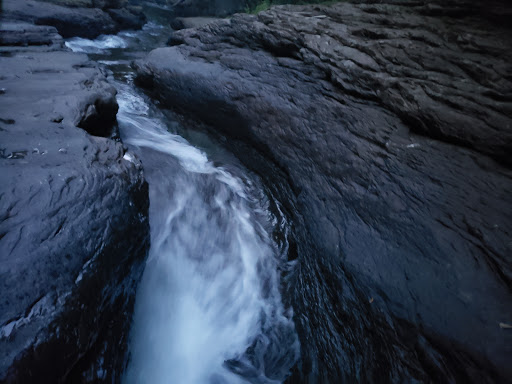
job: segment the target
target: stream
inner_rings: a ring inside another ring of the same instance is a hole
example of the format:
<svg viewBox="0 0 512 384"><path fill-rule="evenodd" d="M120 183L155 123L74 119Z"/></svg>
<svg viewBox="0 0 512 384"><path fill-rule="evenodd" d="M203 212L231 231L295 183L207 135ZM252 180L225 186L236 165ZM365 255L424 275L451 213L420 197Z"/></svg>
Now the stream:
<svg viewBox="0 0 512 384"><path fill-rule="evenodd" d="M122 32L115 36L102 36L95 40L76 38L67 41L66 46L76 52L84 52L111 71L111 81L118 91L118 120L120 135L128 150L124 157L128 159L135 155L141 159L149 186L150 202L151 249L137 295L126 369L123 376L123 383L181 383L185 384L258 383L282 383L299 357L299 344L293 321L292 308L284 307L281 292L286 281L281 277L297 266L287 260L289 223L281 211L280 205L265 188L257 176L248 171L222 145L201 132L185 130L169 112L162 111L133 84L134 73L129 64L155 47L164 45L172 30L149 22L140 32Z"/></svg>

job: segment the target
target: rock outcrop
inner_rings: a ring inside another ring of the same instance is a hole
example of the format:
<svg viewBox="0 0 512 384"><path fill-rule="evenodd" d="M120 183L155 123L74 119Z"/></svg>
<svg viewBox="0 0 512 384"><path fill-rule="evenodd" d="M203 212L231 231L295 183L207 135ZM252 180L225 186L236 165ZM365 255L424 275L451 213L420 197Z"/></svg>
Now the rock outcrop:
<svg viewBox="0 0 512 384"><path fill-rule="evenodd" d="M125 6L122 1L101 2L85 1L64 1L53 4L48 2L29 0L3 0L2 11L4 19L27 22L39 25L55 26L59 34L66 38L77 36L88 38L94 38L102 34L113 34L122 29L137 29L142 27L147 20L139 7Z"/></svg>
<svg viewBox="0 0 512 384"><path fill-rule="evenodd" d="M512 333L499 326L512 320L512 105L512 42L509 29L472 13L426 11L423 2L405 1L400 4L339 4L331 6L279 6L255 16L241 15L197 29L178 30L170 40L171 47L157 49L136 64L139 83L164 104L223 136L229 136L228 145L249 167L260 173L286 206L293 220L296 246L291 246L290 257L298 257L300 263L288 296L295 310L295 320L302 344L302 359L289 382L511 382Z"/></svg>
<svg viewBox="0 0 512 384"><path fill-rule="evenodd" d="M255 6L258 2L257 0L178 0L176 1L167 1L172 4L173 13L177 16L183 17L202 16L209 16L224 17L239 12L243 12L248 7Z"/></svg>
<svg viewBox="0 0 512 384"><path fill-rule="evenodd" d="M13 47L24 47L29 46L36 47L40 47L45 50L49 50L49 46L55 49L62 49L63 45L63 40L54 27L48 26L36 26L29 23L9 21L2 21L0 28L0 47L2 52L6 51L8 52L13 51Z"/></svg>
<svg viewBox="0 0 512 384"><path fill-rule="evenodd" d="M122 371L137 282L140 278L149 246L148 191L140 163L114 138L117 106L115 89L107 83L105 74L83 54L76 54L62 50L62 39L54 28L10 21L1 24L0 68L0 251L0 383L112 382L119 379Z"/></svg>
<svg viewBox="0 0 512 384"><path fill-rule="evenodd" d="M172 19L170 25L174 30L178 30L190 28L197 28L219 20L218 18L206 17L177 17Z"/></svg>

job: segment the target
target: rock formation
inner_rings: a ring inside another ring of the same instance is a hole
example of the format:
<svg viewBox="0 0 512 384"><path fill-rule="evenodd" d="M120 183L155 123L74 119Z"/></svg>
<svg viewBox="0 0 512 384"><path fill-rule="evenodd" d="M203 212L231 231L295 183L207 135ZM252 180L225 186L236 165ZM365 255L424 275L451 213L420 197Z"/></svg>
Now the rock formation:
<svg viewBox="0 0 512 384"><path fill-rule="evenodd" d="M124 5L124 1L117 1L67 0L48 2L29 0L3 0L2 11L4 19L14 20L56 27L59 34L66 38L76 36L88 38L93 38L103 34L110 34L115 33L122 29L140 29L146 21L145 16L138 7Z"/></svg>
<svg viewBox="0 0 512 384"><path fill-rule="evenodd" d="M0 379L1 383L58 382L110 382L121 377L137 282L140 278L149 246L148 192L141 165L114 136L117 109L116 92L107 82L105 74L83 54L76 54L63 50L62 38L54 27L2 20L0 35L0 170Z"/></svg>
<svg viewBox="0 0 512 384"><path fill-rule="evenodd" d="M170 47L157 49L136 63L138 82L164 105L180 113L219 136L228 136L229 147L251 168L260 173L284 204L293 220L296 246L291 248L290 257L298 257L300 265L289 292L302 345L302 359L289 382L509 382L511 377L512 333L500 328L500 323L512 320L512 159L512 42L510 28L473 12L451 11L448 5L430 5L417 0L369 4L340 3L332 6L279 6L255 16L241 15L198 28L178 31L169 40Z"/></svg>
<svg viewBox="0 0 512 384"><path fill-rule="evenodd" d="M224 17L237 12L242 12L247 8L257 4L258 0L178 0L176 1L168 1L172 6L173 11L176 16L182 16L186 17L195 16L217 16Z"/></svg>

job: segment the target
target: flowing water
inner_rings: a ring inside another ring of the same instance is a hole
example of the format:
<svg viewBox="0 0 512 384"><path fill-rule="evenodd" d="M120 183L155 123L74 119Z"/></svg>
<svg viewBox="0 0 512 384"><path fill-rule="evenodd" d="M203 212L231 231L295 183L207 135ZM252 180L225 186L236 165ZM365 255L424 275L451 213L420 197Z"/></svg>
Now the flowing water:
<svg viewBox="0 0 512 384"><path fill-rule="evenodd" d="M116 36L104 36L95 40L71 39L65 44L72 50L91 54L92 58L107 66L113 73L112 80L118 91L119 112L118 120L121 137L128 149L125 158L130 159L134 154L142 160L150 194L151 247L143 277L138 289L130 341L128 365L123 378L124 383L178 383L182 384L225 383L279 383L284 381L298 357L299 347L290 307L285 309L281 295L281 272L294 267L287 260L287 222L276 201L268 195L256 176L244 169L234 157L204 134L184 131L177 122L161 111L133 85L133 74L128 63L149 49L165 43L170 30L149 23L141 32L122 32Z"/></svg>

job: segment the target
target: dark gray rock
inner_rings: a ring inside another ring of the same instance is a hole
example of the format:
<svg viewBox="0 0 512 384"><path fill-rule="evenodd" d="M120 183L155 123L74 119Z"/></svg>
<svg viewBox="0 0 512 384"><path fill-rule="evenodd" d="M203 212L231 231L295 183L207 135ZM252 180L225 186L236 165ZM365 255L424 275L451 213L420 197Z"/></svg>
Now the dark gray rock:
<svg viewBox="0 0 512 384"><path fill-rule="evenodd" d="M190 28L197 28L206 25L210 23L219 21L219 18L205 17L178 17L171 20L170 26L175 30L178 30Z"/></svg>
<svg viewBox="0 0 512 384"><path fill-rule="evenodd" d="M0 46L46 46L57 45L62 48L62 38L54 27L46 26L36 26L28 23L20 22L11 22L7 21L0 24Z"/></svg>
<svg viewBox="0 0 512 384"><path fill-rule="evenodd" d="M66 7L50 3L30 0L4 0L2 9L4 18L8 20L17 20L31 23L39 25L47 25L56 27L60 35L66 38L76 36L88 38L94 38L102 34L110 34L115 33L124 28L140 28L145 22L145 16L140 12L136 12L133 8L127 9L110 9L70 7Z"/></svg>
<svg viewBox="0 0 512 384"><path fill-rule="evenodd" d="M153 50L145 60L137 61L138 83L167 106L230 138L228 146L267 181L293 218L296 245L291 247L290 257L298 257L300 264L288 296L295 310L295 320L302 344L302 359L289 382L449 382L503 383L511 381L512 334L498 325L512 320L512 174L511 167L512 139L512 50L509 31L478 17L429 16L404 1L404 5L341 3L333 6L278 7L257 16L235 15L232 20L174 33L170 47Z"/></svg>
<svg viewBox="0 0 512 384"><path fill-rule="evenodd" d="M140 29L146 22L146 18L144 14L140 11L138 11L134 8L122 8L120 9L108 9L107 12L110 16L117 24L120 29Z"/></svg>
<svg viewBox="0 0 512 384"><path fill-rule="evenodd" d="M122 143L110 139L118 106L115 97L116 91L107 83L105 75L84 55L54 50L54 44L44 49L43 45L4 52L0 59L0 171L0 360L0 383L110 382L119 380L122 371L137 282L140 278L149 246L148 193L141 166L135 157L125 153ZM55 29L3 24L2 28L18 32L22 26L27 33L25 39L18 35L10 41L42 44L34 35L35 31L53 34Z"/></svg>
<svg viewBox="0 0 512 384"><path fill-rule="evenodd" d="M224 17L239 12L243 12L248 6L257 4L257 1L253 0L178 0L176 1L171 1L172 8L175 16L183 17L206 16Z"/></svg>
<svg viewBox="0 0 512 384"><path fill-rule="evenodd" d="M42 2L27 0L4 0L3 5L3 17L7 19L24 21L40 25L50 25L56 27L59 33L64 37L79 36L89 38L93 38L101 34L109 34L117 32L116 24L108 14L99 9L93 8L69 8L57 5Z"/></svg>
<svg viewBox="0 0 512 384"><path fill-rule="evenodd" d="M370 5L374 4L383 5L404 5L418 13L423 15L439 17L464 18L470 16L480 18L484 18L493 23L499 23L503 28L511 29L510 18L512 15L512 9L508 0L491 0L484 2L477 0L352 0L350 2ZM293 0L288 3L296 2L300 2L300 0Z"/></svg>

